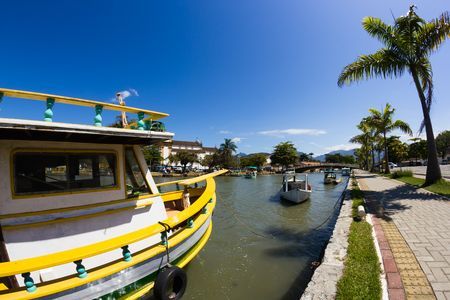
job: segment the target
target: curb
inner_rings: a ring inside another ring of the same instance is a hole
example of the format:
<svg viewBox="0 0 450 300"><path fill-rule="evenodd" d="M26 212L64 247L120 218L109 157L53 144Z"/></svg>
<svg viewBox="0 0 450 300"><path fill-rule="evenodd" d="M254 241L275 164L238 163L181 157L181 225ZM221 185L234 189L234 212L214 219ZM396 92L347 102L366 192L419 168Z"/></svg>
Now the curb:
<svg viewBox="0 0 450 300"><path fill-rule="evenodd" d="M350 180L348 180L346 188L343 193L345 193L336 222L333 232L325 249L321 264L315 271L300 299L302 300L323 299L335 299L337 290L336 286L343 273L345 258L347 254L348 242L348 236L350 229L350 225L353 220L352 215L352 207L349 189Z"/></svg>

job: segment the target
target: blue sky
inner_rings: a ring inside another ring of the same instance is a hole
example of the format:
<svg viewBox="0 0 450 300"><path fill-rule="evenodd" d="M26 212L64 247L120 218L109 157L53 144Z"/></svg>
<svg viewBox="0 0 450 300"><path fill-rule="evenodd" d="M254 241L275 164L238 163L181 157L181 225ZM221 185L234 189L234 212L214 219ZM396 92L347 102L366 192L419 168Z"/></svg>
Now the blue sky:
<svg viewBox="0 0 450 300"><path fill-rule="evenodd" d="M369 15L379 17L388 22L407 11L411 1L206 1L30 1L3 2L0 29L0 87L44 92L105 101L109 101L117 91L134 87L139 93L139 97L129 98L126 104L169 113L166 123L168 130L174 132L176 139L187 140L201 139L206 146L217 146L226 138L234 138L241 152L270 152L277 142L291 140L300 151L322 154L331 150L349 148L348 139L357 133L355 126L370 107L381 108L387 101L396 108L396 117L406 121L417 131L422 119L418 97L409 74L398 80L373 80L342 88L337 87L336 80L342 68L361 54L373 52L380 47L379 42L369 37L361 27L362 17ZM435 102L431 111L435 133L450 128L449 114L450 110L450 45L445 45L432 57L435 85ZM0 105L0 117L42 119L44 103L36 101L5 99ZM93 112L89 109L63 105L55 105L55 121L92 123ZM418 14L428 20L449 9L448 0L416 1ZM115 113L104 113L105 123L111 122Z"/></svg>

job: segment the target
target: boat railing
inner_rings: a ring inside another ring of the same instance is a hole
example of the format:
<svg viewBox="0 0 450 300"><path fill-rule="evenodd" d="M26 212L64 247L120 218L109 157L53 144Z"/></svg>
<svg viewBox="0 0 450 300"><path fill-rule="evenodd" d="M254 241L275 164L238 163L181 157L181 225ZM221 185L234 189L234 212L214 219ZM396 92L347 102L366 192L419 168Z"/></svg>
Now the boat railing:
<svg viewBox="0 0 450 300"><path fill-rule="evenodd" d="M51 122L53 121L54 114L53 110L55 103L59 103L80 106L90 107L94 108L94 126L102 126L102 115L103 109L137 114L137 121L126 127L126 129L148 130L165 131L165 127L162 123L158 126L155 126L154 121L155 121L168 116L168 114L164 113L121 105L92 100L83 99L71 97L40 93L0 88L0 104L4 97L19 98L23 99L45 101L46 103L44 113L44 121Z"/></svg>
<svg viewBox="0 0 450 300"><path fill-rule="evenodd" d="M0 278L17 275L21 274L24 279L25 288L20 288L15 292L22 293L29 293L33 292L33 295L41 297L47 295L57 293L61 287L58 280L43 284L42 292L36 293L36 287L31 277L30 272L44 269L69 263L75 263L74 278L65 279L60 280L71 280L70 284L74 287L82 285L130 267L142 261L142 259L132 260L132 254L128 249L129 245L153 236L157 234L161 234L161 244L152 253L163 253L167 246L172 248L175 244L169 245L166 225L170 228L175 228L181 226L185 226L185 229L198 229L201 224L194 225L200 217L202 222L206 222L206 217L210 215L215 205L215 182L214 177L225 173L228 170L222 170L193 178L182 180L178 183L186 186L200 182L205 180L206 184L203 192L195 202L187 208L180 212L176 215L166 219L162 224L158 223L132 232L103 241L63 251L35 257L0 263ZM105 253L113 250L117 250L121 251L123 257L121 261L113 265L108 265L99 269L93 270L94 276L88 276L88 272L82 264L82 260L91 257ZM0 291L0 299L6 298L11 295L6 291ZM181 235L177 234L175 238L180 239ZM80 280L74 282L75 278ZM185 225L183 223L187 221Z"/></svg>

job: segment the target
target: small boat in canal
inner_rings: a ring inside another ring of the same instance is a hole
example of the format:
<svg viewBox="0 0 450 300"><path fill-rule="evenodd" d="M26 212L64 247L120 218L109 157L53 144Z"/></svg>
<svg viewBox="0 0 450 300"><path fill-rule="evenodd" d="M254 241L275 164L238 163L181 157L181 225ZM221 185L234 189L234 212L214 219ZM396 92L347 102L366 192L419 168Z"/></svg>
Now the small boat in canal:
<svg viewBox="0 0 450 300"><path fill-rule="evenodd" d="M283 174L286 175L295 175L296 173L295 168L287 168Z"/></svg>
<svg viewBox="0 0 450 300"><path fill-rule="evenodd" d="M341 173L342 176L350 176L351 171L350 168L342 168Z"/></svg>
<svg viewBox="0 0 450 300"><path fill-rule="evenodd" d="M244 177L248 179L256 179L257 175L257 168L255 167L248 167L247 166L245 175Z"/></svg>
<svg viewBox="0 0 450 300"><path fill-rule="evenodd" d="M14 101L14 98L43 101L46 105L43 109L44 121L0 118L0 172L2 179L0 188L0 299L114 299L118 298L135 299L145 297L153 290L154 299L180 298L186 289L186 273L182 270L204 247L212 232L212 216L216 203L216 186L214 178L228 171L221 170L194 178L156 184L146 163L141 147L172 139L173 135L160 125L156 131L151 123L169 115L163 113L102 102L62 96L6 89L0 89L0 100ZM64 104L91 107L94 119L94 125L85 125L54 122L54 104ZM120 128L102 126L102 110L116 111L137 114L137 122ZM161 186L174 188L168 192L160 192Z"/></svg>
<svg viewBox="0 0 450 300"><path fill-rule="evenodd" d="M308 175L304 174L304 180L297 180L299 175L285 174L283 176L283 180L282 187L280 193L281 198L295 203L301 203L309 199L312 192L312 188L308 183Z"/></svg>
<svg viewBox="0 0 450 300"><path fill-rule="evenodd" d="M329 169L324 171L324 184L336 184L340 183L341 180L337 178L337 175L335 171L331 169Z"/></svg>

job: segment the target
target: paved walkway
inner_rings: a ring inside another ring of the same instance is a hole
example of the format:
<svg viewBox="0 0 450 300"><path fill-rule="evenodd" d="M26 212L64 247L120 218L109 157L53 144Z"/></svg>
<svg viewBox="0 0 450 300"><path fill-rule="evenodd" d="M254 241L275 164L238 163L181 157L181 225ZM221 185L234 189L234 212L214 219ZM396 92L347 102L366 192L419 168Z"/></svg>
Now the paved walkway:
<svg viewBox="0 0 450 300"><path fill-rule="evenodd" d="M364 190L371 209L379 218L378 232L381 228L384 234L378 233L382 238L386 238L389 247L384 250L390 250L396 266L388 266L384 263L387 274L389 269L395 267L400 274L401 280L401 285L397 282L397 288L403 289L404 293L391 294L391 299L404 299L404 295L408 299L425 299L434 298L427 287L430 284L437 299L445 299L450 300L450 201L421 189L416 189L396 181L366 173L356 172L362 190ZM388 258L389 252L383 251L383 259ZM416 266L418 261L420 269ZM422 275L426 275L426 281ZM375 230L377 225L375 220ZM415 257L411 256L412 252Z"/></svg>

